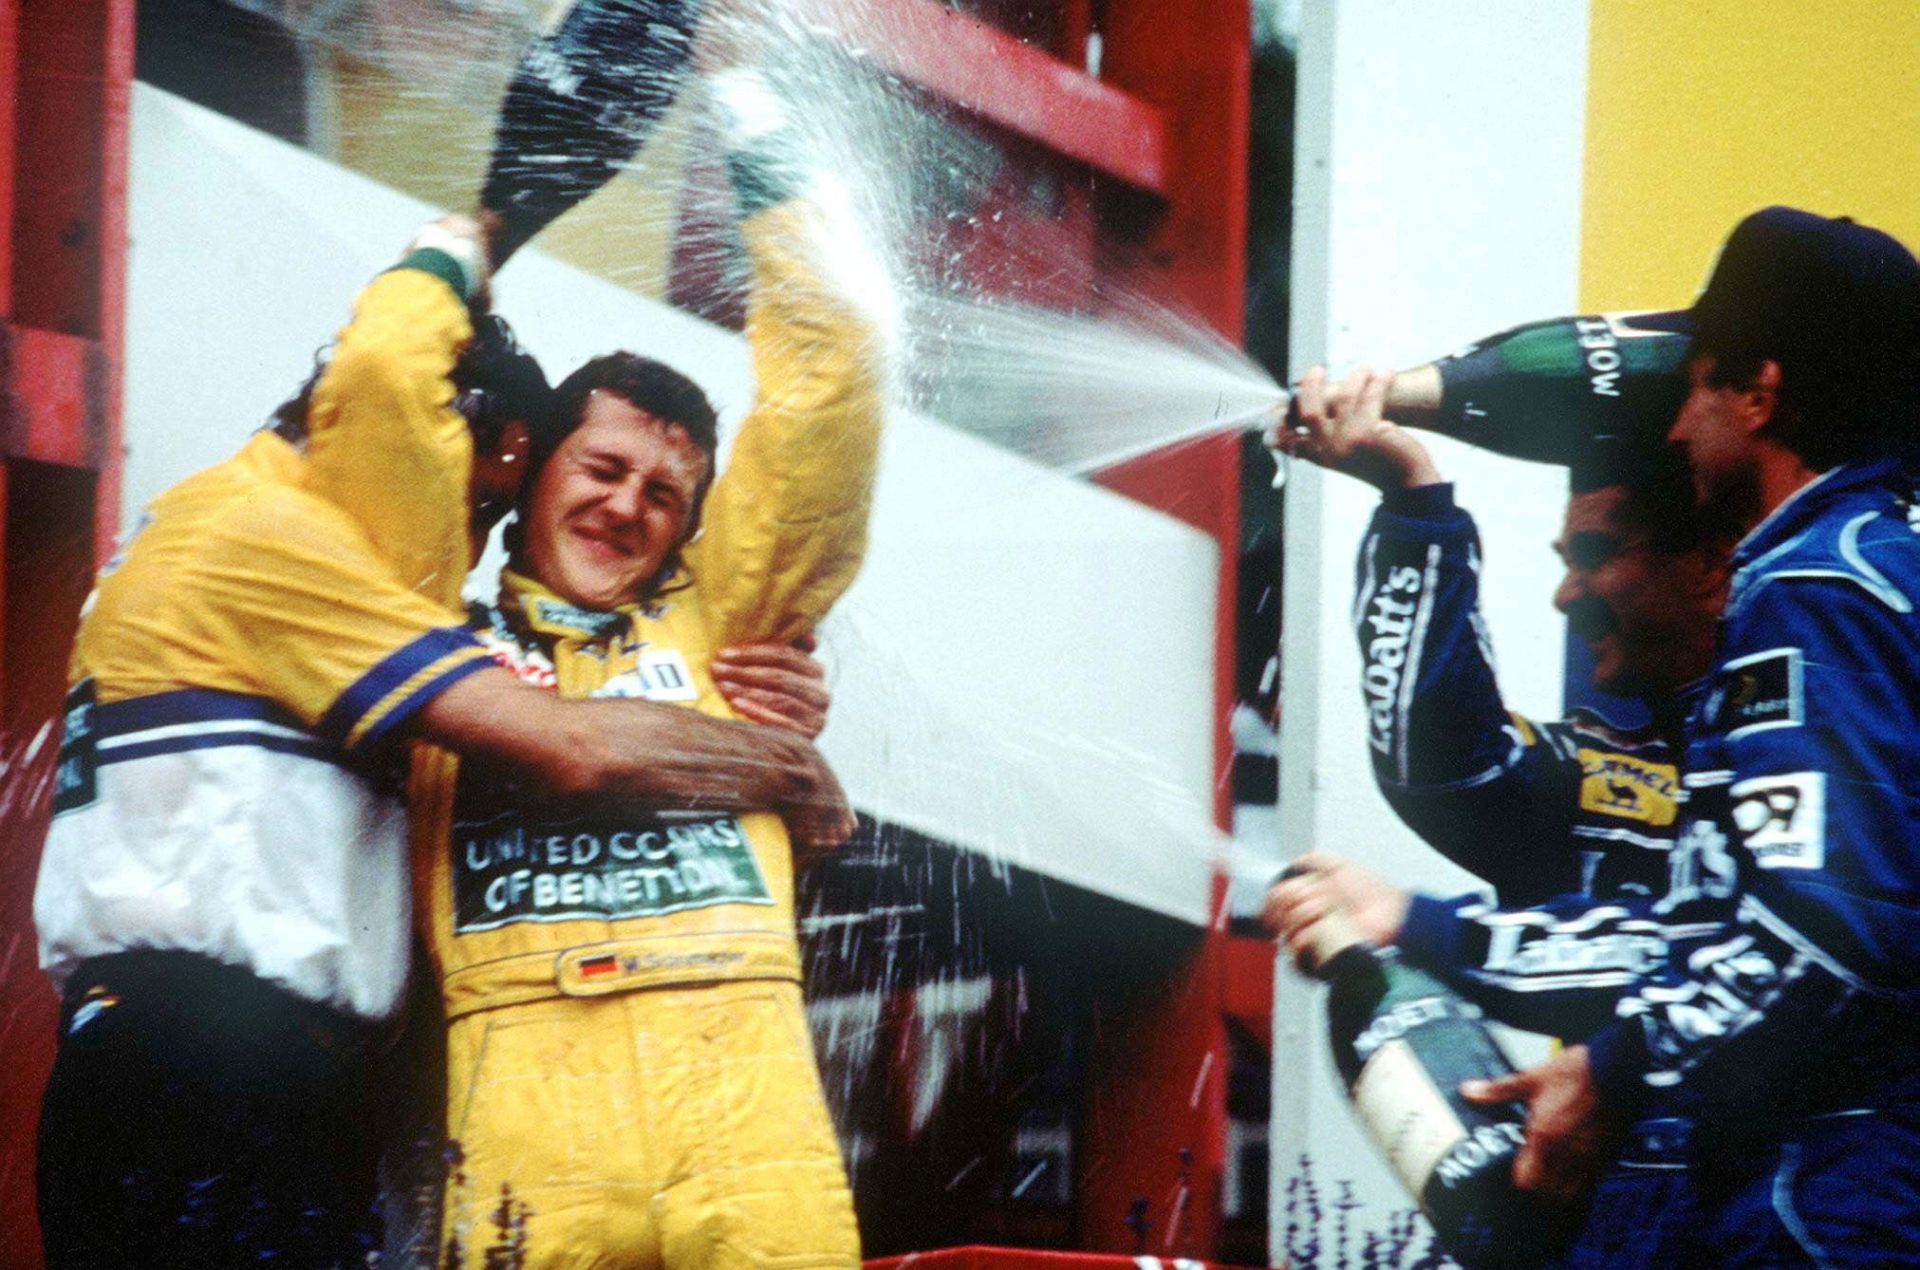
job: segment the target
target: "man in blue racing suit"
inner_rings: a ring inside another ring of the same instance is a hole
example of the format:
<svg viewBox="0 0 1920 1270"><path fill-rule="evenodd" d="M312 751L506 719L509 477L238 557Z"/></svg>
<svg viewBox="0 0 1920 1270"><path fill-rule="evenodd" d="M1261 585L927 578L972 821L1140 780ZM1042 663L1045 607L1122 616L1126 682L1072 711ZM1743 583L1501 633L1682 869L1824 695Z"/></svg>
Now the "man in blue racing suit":
<svg viewBox="0 0 1920 1270"><path fill-rule="evenodd" d="M1375 940L1438 975L1503 1023L1566 1038L1580 1039L1610 1020L1619 993L1665 961L1667 936L1650 909L1665 890L1677 808L1682 692L1711 662L1713 620L1724 592L1729 540L1689 506L1686 468L1663 438L1671 418L1629 418L1575 462L1559 550L1567 569L1554 600L1589 647L1596 688L1646 702L1649 721L1625 728L1588 709L1543 724L1509 712L1501 697L1477 596L1481 554L1477 531L1419 441L1378 413L1388 377L1361 370L1329 394L1317 369L1300 384L1302 431L1280 438L1283 449L1370 481L1384 493L1358 554L1354 619L1361 652L1370 757L1382 793L1407 824L1444 855L1492 884L1495 900L1477 892L1449 899L1410 893L1347 861L1319 853L1306 858L1310 871L1273 888L1266 906L1270 924L1291 941L1335 903L1351 911Z"/></svg>
<svg viewBox="0 0 1920 1270"><path fill-rule="evenodd" d="M1920 970L1920 723L1920 519L1910 447L1920 408L1920 262L1886 233L1789 209L1769 207L1736 226L1694 308L1663 320L1692 333L1691 392L1670 435L1686 448L1700 503L1748 532L1737 549L1711 676L1688 715L1684 807L1660 919L1699 930L1619 1002L1616 1020L1547 1063L1472 1092L1528 1101L1528 1141L1516 1163L1516 1182L1553 1196L1580 1197L1623 1126L1640 1117L1628 1146L1640 1151L1657 1139L1670 1157L1664 1169L1607 1172L1568 1265L1879 1266L1920 1264L1920 1056L1914 1050Z"/></svg>

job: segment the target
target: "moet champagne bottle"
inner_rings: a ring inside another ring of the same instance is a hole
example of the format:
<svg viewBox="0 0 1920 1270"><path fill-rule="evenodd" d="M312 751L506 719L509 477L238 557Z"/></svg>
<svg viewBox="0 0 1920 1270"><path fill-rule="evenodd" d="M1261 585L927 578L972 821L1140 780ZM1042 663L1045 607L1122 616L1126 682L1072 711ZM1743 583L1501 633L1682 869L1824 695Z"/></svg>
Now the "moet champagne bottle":
<svg viewBox="0 0 1920 1270"><path fill-rule="evenodd" d="M1523 459L1568 465L1591 454L1593 446L1619 441L1631 444L1665 435L1687 393L1687 336L1632 328L1632 313L1561 317L1527 324L1487 337L1439 361L1398 373L1389 391L1385 414L1394 421L1453 436L1476 446Z"/></svg>
<svg viewBox="0 0 1920 1270"><path fill-rule="evenodd" d="M1534 1201L1511 1184L1512 1162L1523 1141L1524 1106L1514 1103L1485 1106L1466 1102L1457 1091L1462 1080L1499 1078L1514 1070L1486 1029L1480 1010L1427 973L1401 963L1393 951L1373 948L1345 916L1333 912L1313 926L1313 974L1328 985L1327 1011L1333 1056L1363 1127L1436 1229L1442 1245L1467 1269L1530 1266L1554 1249L1556 1226Z"/></svg>

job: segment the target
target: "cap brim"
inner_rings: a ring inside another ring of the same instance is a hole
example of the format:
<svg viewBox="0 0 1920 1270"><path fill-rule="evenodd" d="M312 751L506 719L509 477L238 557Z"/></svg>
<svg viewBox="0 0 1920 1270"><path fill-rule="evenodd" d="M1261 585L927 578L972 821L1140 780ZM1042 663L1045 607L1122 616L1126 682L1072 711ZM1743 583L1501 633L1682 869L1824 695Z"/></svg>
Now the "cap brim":
<svg viewBox="0 0 1920 1270"><path fill-rule="evenodd" d="M1694 311L1690 309L1634 313L1615 318L1619 325L1632 329L1654 332L1666 332L1692 335L1695 329Z"/></svg>

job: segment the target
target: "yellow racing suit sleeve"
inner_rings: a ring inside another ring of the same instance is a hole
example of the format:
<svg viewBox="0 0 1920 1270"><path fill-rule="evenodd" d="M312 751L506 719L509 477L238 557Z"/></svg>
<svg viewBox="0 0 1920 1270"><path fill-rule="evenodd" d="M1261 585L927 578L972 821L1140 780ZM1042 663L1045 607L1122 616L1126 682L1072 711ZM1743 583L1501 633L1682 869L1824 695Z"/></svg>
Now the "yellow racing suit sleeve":
<svg viewBox="0 0 1920 1270"><path fill-rule="evenodd" d="M403 584L448 609L457 609L468 563L467 524L472 442L464 420L451 407L453 389L450 377L458 354L473 334L465 303L437 273L404 265L376 277L357 297L353 318L338 336L335 350L314 392L309 415L305 488L348 512L383 553Z"/></svg>
<svg viewBox="0 0 1920 1270"><path fill-rule="evenodd" d="M483 648L442 606L396 583L388 560L349 515L331 502L290 486L268 486L252 498L236 501L205 526L196 558L174 583L191 603L171 610L182 645L240 675L234 686L278 702L320 735L351 751L370 746L456 679L493 663ZM185 682L207 681L188 673Z"/></svg>
<svg viewBox="0 0 1920 1270"><path fill-rule="evenodd" d="M747 316L747 336L757 383L756 403L740 427L728 465L708 495L700 536L687 550L687 565L698 581L714 646L757 640L789 640L814 626L851 583L863 558L880 439L882 375L879 338L864 313L832 284L818 260L824 225L815 204L798 197L750 215L741 226L755 269Z"/></svg>

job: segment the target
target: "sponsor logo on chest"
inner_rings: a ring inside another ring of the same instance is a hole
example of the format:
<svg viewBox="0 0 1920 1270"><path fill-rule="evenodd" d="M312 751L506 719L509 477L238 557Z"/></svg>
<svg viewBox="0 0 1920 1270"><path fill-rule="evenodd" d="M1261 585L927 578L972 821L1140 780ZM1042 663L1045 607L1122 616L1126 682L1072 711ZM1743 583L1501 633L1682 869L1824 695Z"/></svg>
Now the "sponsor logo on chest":
<svg viewBox="0 0 1920 1270"><path fill-rule="evenodd" d="M1675 823L1678 804L1678 771L1674 764L1651 762L1620 753L1581 747L1575 752L1583 773L1580 800L1581 810L1636 821L1660 828Z"/></svg>
<svg viewBox="0 0 1920 1270"><path fill-rule="evenodd" d="M744 827L732 816L670 813L624 815L617 812L550 820L508 811L495 817L457 818L452 839L455 924L459 932L481 931L520 921L618 920L649 917L725 903L773 904Z"/></svg>

